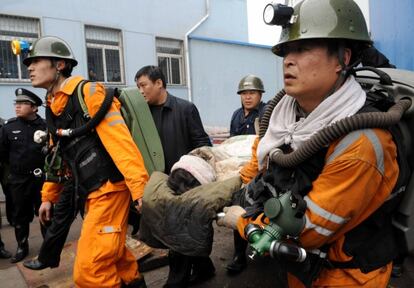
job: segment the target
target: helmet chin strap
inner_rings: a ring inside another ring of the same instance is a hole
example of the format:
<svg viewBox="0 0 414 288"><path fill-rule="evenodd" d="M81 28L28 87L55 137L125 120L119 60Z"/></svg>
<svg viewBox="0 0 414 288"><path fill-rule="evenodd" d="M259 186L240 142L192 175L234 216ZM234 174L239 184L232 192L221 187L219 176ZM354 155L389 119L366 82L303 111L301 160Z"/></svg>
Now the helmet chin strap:
<svg viewBox="0 0 414 288"><path fill-rule="evenodd" d="M338 59L339 63L341 66L341 70L338 78L335 82L331 90L330 91L323 99L324 100L337 91L342 85L346 80L349 74L349 71L347 66L344 61L345 53L345 47L343 43L341 43L338 48Z"/></svg>
<svg viewBox="0 0 414 288"><path fill-rule="evenodd" d="M48 87L47 91L47 95L51 94L57 83L61 74L60 75L60 71L57 68L55 64L56 71L55 76L55 77L53 81L49 87Z"/></svg>

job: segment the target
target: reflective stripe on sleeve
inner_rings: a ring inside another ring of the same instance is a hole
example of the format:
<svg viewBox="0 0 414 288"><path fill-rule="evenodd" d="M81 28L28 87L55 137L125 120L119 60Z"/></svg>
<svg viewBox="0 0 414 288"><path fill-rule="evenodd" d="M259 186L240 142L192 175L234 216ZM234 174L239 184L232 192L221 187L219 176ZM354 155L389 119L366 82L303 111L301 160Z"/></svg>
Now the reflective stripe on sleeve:
<svg viewBox="0 0 414 288"><path fill-rule="evenodd" d="M348 222L350 218L344 218L330 212L324 209L311 200L308 196L305 196L304 198L305 202L306 200L307 206L312 212L313 213L318 215L326 220L337 224L342 225Z"/></svg>
<svg viewBox="0 0 414 288"><path fill-rule="evenodd" d="M118 116L122 117L122 114L121 113L117 111L112 111L114 112L108 112L105 117L105 118L109 118L114 116Z"/></svg>
<svg viewBox="0 0 414 288"><path fill-rule="evenodd" d="M125 124L124 120L121 113L118 111L114 111L112 112L108 112L105 117L107 119L113 117L117 117L111 121L109 120L107 121L109 121L108 125L111 126L113 126L119 124Z"/></svg>
<svg viewBox="0 0 414 288"><path fill-rule="evenodd" d="M376 163L378 171L384 176L384 155L383 148L379 139L375 133L372 129L366 129L354 131L345 136L339 143L335 148L333 153L329 156L327 160L327 164L331 163L334 159L340 155L359 138L364 134L368 138L371 143L375 153L376 157Z"/></svg>
<svg viewBox="0 0 414 288"><path fill-rule="evenodd" d="M384 164L384 153L383 148L380 141L378 137L373 130L369 129L371 130L364 130L364 133L371 142L373 146L376 156L377 169L380 171L381 175L384 175L384 169L385 171Z"/></svg>
<svg viewBox="0 0 414 288"><path fill-rule="evenodd" d="M327 237L331 236L334 232L330 230L314 224L314 223L311 222L307 215L305 215L305 219L306 221L305 225L305 229L312 229L319 234L320 234Z"/></svg>
<svg viewBox="0 0 414 288"><path fill-rule="evenodd" d="M89 95L93 95L96 91L96 83L94 82L90 82L89 93Z"/></svg>
<svg viewBox="0 0 414 288"><path fill-rule="evenodd" d="M111 121L107 124L110 126L114 126L118 124L125 124L125 123L123 119L118 119L116 120Z"/></svg>

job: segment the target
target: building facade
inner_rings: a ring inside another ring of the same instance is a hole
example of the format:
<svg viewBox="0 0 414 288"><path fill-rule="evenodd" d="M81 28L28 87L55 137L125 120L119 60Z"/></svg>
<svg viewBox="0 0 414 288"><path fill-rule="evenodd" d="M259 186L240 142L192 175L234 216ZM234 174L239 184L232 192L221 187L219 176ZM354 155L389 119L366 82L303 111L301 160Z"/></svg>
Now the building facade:
<svg viewBox="0 0 414 288"><path fill-rule="evenodd" d="M371 36L374 43L390 60L394 64L400 69L404 69L414 71L414 43L412 39L414 34L414 22L411 18L414 13L414 2L411 0L401 0L397 1L389 0L375 1L371 0L369 3L370 18L371 26Z"/></svg>
<svg viewBox="0 0 414 288"><path fill-rule="evenodd" d="M21 56L12 55L9 42L16 39L32 42L39 37L49 35L60 37L69 43L79 63L72 74L79 74L91 80L101 81L110 86L135 86L134 77L137 70L146 65L159 65L167 75L169 93L196 103L204 123L208 126L228 126L233 111L240 106L240 100L236 92L238 81L247 74L255 74L263 79L267 93L263 97L268 101L282 86L281 60L272 54L268 45L250 43L247 15L247 0L181 0L173 1L131 0L115 1L105 0L39 1L29 0L13 1L5 0L0 3L0 117L7 118L14 116L13 102L15 89L19 87L29 88L43 98L46 91L31 87L26 68L21 62ZM274 35L275 43L278 36Z"/></svg>
<svg viewBox="0 0 414 288"><path fill-rule="evenodd" d="M283 87L281 59L271 54L270 47L277 42L280 30L265 31L261 15L267 0L179 0L175 1L161 0L125 0L121 1L99 0L80 1L26 0L17 1L1 0L0 8L0 118L14 117L13 101L15 88L26 87L44 98L45 90L31 88L26 69L21 63L21 57L11 54L10 41L16 39L32 42L40 36L51 35L60 37L70 44L79 63L73 72L91 80L102 81L107 85L120 86L133 86L136 70L145 65L161 65L168 79L168 90L174 95L192 101L198 106L204 125L228 127L232 112L241 105L236 90L238 82L246 74L254 74L262 78L266 92L262 100L269 100ZM409 0L394 1L390 0L378 1L356 0L365 14L374 44L400 69L414 70L414 57L411 51L413 45L410 36L414 31L413 21L405 21L414 10L414 3ZM260 37L251 37L254 32L262 32Z"/></svg>

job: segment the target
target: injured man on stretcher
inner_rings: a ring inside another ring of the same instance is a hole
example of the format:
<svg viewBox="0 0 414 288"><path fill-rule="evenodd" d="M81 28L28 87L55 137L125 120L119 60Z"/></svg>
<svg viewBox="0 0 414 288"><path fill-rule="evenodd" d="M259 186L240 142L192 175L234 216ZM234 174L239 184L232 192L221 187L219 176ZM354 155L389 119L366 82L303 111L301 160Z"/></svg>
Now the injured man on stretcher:
<svg viewBox="0 0 414 288"><path fill-rule="evenodd" d="M241 189L241 181L238 173L241 168L250 158L252 144L256 136L252 135L243 135L230 138L218 146L197 148L181 158L173 167L170 176L160 172L153 172L144 192L140 233L140 239L150 246L157 248L168 248L184 255L193 256L207 256L211 253L214 233L212 224L218 212L232 203L233 194Z"/></svg>

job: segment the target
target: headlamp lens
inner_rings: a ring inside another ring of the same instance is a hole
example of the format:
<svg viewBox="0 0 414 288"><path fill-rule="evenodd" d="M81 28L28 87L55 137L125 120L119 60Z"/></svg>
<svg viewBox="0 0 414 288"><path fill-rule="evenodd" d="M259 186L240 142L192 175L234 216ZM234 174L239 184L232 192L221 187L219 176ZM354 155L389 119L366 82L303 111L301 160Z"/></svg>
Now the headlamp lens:
<svg viewBox="0 0 414 288"><path fill-rule="evenodd" d="M268 25L272 25L272 21L274 17L274 12L275 12L274 8L272 4L267 4L265 8L263 14L263 18L264 22Z"/></svg>
<svg viewBox="0 0 414 288"><path fill-rule="evenodd" d="M266 5L266 6L263 13L263 18L265 23L269 25L276 25L284 27L288 25L294 12L293 8L289 6L281 4L269 3L271 4Z"/></svg>

